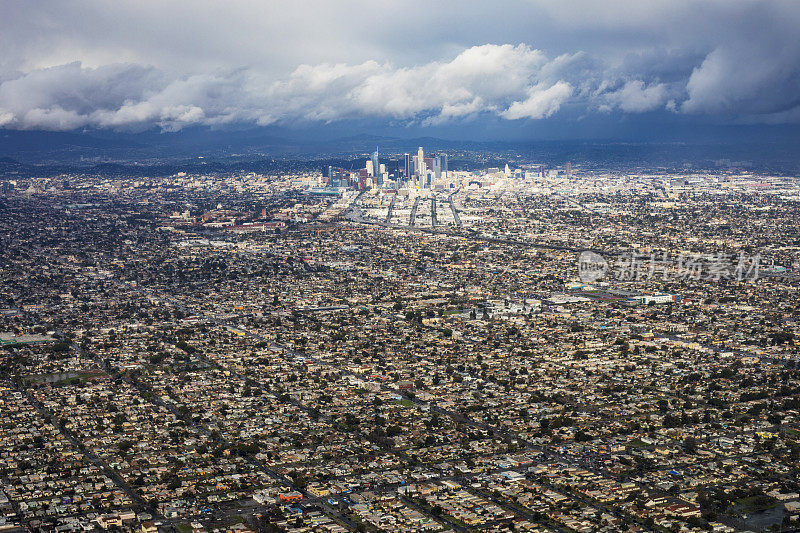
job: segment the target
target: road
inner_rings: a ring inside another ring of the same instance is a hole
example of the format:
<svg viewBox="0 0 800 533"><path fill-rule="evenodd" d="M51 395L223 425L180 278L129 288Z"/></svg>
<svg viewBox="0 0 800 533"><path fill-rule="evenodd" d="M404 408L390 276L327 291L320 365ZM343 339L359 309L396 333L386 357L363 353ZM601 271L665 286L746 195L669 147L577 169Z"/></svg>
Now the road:
<svg viewBox="0 0 800 533"><path fill-rule="evenodd" d="M510 245L529 248L579 253L587 250L602 254L614 255L618 253L604 250L539 243L535 243L504 237L490 237L467 232L462 232L439 228L418 227L414 226L414 222L420 198L417 197L411 211L408 225L393 224L364 218L361 210L355 200L345 213L344 218L350 222L383 227L388 229L409 230L430 234L446 235L476 241ZM462 222L458 217L457 226ZM452 208L455 215L456 210Z"/></svg>
<svg viewBox="0 0 800 533"><path fill-rule="evenodd" d="M397 194L396 192L393 196L389 206L388 205L387 214L384 222L389 225L391 220L393 209L397 198Z"/></svg>
<svg viewBox="0 0 800 533"><path fill-rule="evenodd" d="M453 197L458 191L458 190L449 195L447 200L449 204L454 220L456 226L460 228L462 224L459 214L454 204Z"/></svg>
<svg viewBox="0 0 800 533"><path fill-rule="evenodd" d="M416 216L417 210L420 202L420 198L421 197L417 196L414 201L409 218L409 222L408 226L410 227L414 227Z"/></svg>

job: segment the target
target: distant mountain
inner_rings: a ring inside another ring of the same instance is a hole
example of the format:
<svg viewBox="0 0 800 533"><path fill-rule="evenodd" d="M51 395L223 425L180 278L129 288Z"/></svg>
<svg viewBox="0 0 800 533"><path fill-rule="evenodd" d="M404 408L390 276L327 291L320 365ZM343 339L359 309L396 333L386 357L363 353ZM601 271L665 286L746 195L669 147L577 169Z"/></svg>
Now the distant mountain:
<svg viewBox="0 0 800 533"><path fill-rule="evenodd" d="M14 159L9 157L0 157L0 181L9 179L13 179L18 176L24 176L29 175L32 169L27 165L25 165Z"/></svg>
<svg viewBox="0 0 800 533"><path fill-rule="evenodd" d="M116 137L102 138L83 133L36 131L0 130L0 155L21 152L49 151L78 148L85 149L134 148L141 145L128 138Z"/></svg>
<svg viewBox="0 0 800 533"><path fill-rule="evenodd" d="M217 130L197 127L175 132L149 131L130 133L101 130L68 133L58 132L0 130L0 176L44 175L72 172L100 173L111 176L140 175L166 175L179 171L226 172L241 170L263 172L285 169L324 169L329 165L360 169L364 157L378 146L384 161L392 154L415 153L421 145L426 152L451 151L450 168L459 169L503 165L507 162L531 162L553 166L571 162L587 168L622 169L692 169L724 166L795 173L800 169L800 154L796 149L797 134L748 142L727 137L725 141L653 142L618 140L523 141L488 141L450 140L430 136L410 135L406 137L358 131L345 135L346 128L339 125L328 131L323 128L294 129L269 127L234 130ZM400 129L400 133L415 133Z"/></svg>

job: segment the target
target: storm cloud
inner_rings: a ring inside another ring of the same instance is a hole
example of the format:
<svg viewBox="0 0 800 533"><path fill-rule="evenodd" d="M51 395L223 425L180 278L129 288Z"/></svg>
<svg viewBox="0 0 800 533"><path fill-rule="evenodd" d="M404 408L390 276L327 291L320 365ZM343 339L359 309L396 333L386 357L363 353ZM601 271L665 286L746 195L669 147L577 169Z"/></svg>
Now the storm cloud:
<svg viewBox="0 0 800 533"><path fill-rule="evenodd" d="M269 2L122 2L111 5L97 1L66 0L62 2L11 2L0 7L0 44L6 52L0 62L0 128L66 130L89 128L178 130L188 125L271 124L374 118L421 125L478 119L487 115L514 123L557 117L564 108L611 117L657 111L751 122L797 122L800 118L800 3L776 1L571 2L507 1L481 6L447 0L437 4L387 1L298 2L288 5Z"/></svg>

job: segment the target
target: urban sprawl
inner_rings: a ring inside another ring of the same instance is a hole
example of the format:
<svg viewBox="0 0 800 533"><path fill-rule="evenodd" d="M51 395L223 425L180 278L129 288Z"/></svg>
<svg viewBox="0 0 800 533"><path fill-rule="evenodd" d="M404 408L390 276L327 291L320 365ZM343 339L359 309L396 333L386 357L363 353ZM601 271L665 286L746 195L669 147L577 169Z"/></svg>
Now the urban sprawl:
<svg viewBox="0 0 800 533"><path fill-rule="evenodd" d="M712 172L598 171L576 162L553 166L513 159L504 167L458 170L445 153L426 154L421 147L417 154L364 154L355 170L336 167L274 175L178 173L168 177L118 179L78 173L56 177L2 176L0 202L0 533L106 531L151 533L251 532L608 532L793 531L800 527L800 359L799 355L800 185L795 177L760 174L733 166Z"/></svg>

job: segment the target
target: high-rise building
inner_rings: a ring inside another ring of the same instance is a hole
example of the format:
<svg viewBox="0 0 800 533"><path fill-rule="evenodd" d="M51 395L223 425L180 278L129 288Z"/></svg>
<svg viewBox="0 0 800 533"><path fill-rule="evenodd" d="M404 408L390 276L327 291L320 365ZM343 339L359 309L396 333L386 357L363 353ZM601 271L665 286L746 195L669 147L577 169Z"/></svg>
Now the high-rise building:
<svg viewBox="0 0 800 533"><path fill-rule="evenodd" d="M442 170L445 178L449 177L448 176L448 157L446 153L442 155Z"/></svg>
<svg viewBox="0 0 800 533"><path fill-rule="evenodd" d="M367 175L371 177L375 175L375 171L374 164L372 160L367 160L366 163L366 167L365 167Z"/></svg>
<svg viewBox="0 0 800 533"><path fill-rule="evenodd" d="M442 161L440 156L438 157L433 157L432 160L432 169L431 169L434 174L435 179L440 179L442 172Z"/></svg>
<svg viewBox="0 0 800 533"><path fill-rule="evenodd" d="M567 162L566 165L566 174L567 176L571 176L571 162Z"/></svg>
<svg viewBox="0 0 800 533"><path fill-rule="evenodd" d="M344 169L340 168L335 168L329 165L328 170L328 187L340 187L346 185L345 178Z"/></svg>
<svg viewBox="0 0 800 533"><path fill-rule="evenodd" d="M378 148L376 145L376 150L372 155L372 161L373 175L377 177L380 173L380 169L379 156Z"/></svg>
<svg viewBox="0 0 800 533"><path fill-rule="evenodd" d="M404 177L406 181L410 180L411 174L411 158L410 154L406 153L404 155Z"/></svg>
<svg viewBox="0 0 800 533"><path fill-rule="evenodd" d="M423 148L419 147L418 151L417 160L417 174L422 177L424 177L426 173L426 166L424 156Z"/></svg>

